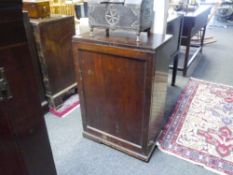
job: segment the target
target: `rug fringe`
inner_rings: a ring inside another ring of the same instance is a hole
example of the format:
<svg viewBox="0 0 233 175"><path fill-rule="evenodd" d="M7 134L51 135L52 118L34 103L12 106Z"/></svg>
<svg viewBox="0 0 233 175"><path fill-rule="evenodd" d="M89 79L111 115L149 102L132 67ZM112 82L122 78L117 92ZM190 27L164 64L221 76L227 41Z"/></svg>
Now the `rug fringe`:
<svg viewBox="0 0 233 175"><path fill-rule="evenodd" d="M162 152L167 154L178 158L186 161L191 163L195 165L201 166L202 168L206 168L205 169L218 174L223 175L230 175L223 172L219 171L218 171L209 167L204 164L196 162L191 160L178 155L168 151L162 148L159 142L157 140L156 144L159 150Z"/></svg>

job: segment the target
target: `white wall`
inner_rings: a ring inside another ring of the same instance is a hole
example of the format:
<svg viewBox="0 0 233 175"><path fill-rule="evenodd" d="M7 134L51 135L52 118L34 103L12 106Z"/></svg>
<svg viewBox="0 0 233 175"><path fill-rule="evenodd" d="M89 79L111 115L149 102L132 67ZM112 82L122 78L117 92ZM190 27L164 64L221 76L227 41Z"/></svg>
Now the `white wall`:
<svg viewBox="0 0 233 175"><path fill-rule="evenodd" d="M154 0L154 13L155 11L154 21L151 33L165 34L166 30L167 13L168 13L169 0Z"/></svg>

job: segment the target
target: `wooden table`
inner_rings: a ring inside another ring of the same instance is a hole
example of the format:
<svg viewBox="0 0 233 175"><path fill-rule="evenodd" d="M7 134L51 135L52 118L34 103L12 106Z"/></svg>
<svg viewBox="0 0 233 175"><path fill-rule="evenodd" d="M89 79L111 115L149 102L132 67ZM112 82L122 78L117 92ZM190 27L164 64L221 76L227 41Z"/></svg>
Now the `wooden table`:
<svg viewBox="0 0 233 175"><path fill-rule="evenodd" d="M175 85L177 70L178 62L180 47L181 37L183 25L183 15L170 15L167 20L167 29L166 33L168 34L172 34L173 36L170 43L171 43L169 47L167 48L170 50L170 54L173 62L173 65L171 65L168 67L172 69L172 78L171 85L173 86Z"/></svg>
<svg viewBox="0 0 233 175"><path fill-rule="evenodd" d="M177 68L179 71L183 71L183 76L186 76L187 71L189 67L195 59L198 54L198 53L202 51L203 43L205 35L206 28L208 20L208 15L210 14L210 10L211 10L210 6L200 6L198 9L193 12L186 12L181 14L184 14L183 31L182 33L181 44L182 45L186 47L185 51L185 55L183 67L179 67ZM191 39L194 35L198 33L200 31L201 31L201 35L200 44L198 45L192 45L191 43ZM194 54L189 59L190 55L190 47L195 47L197 48Z"/></svg>
<svg viewBox="0 0 233 175"><path fill-rule="evenodd" d="M140 43L136 42L136 32L117 32L119 31L110 32L110 37L106 37L105 31L95 32L92 38L89 33L73 38L73 44L74 60L78 85L80 96L82 120L83 122L84 136L93 140L103 143L142 160L148 161L156 145L155 140L161 130L166 98L168 71L168 67L170 60L170 56L166 46L171 40L171 36L167 36L151 34L149 37L145 33L140 36Z"/></svg>

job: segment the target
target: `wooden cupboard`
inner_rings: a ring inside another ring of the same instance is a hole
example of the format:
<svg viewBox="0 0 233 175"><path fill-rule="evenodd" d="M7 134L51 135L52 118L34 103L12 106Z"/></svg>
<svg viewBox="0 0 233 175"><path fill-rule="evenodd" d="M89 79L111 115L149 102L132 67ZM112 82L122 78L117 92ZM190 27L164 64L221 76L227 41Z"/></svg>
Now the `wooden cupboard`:
<svg viewBox="0 0 233 175"><path fill-rule="evenodd" d="M74 19L72 16L57 15L52 15L48 18L38 19L30 19L30 23L32 26L32 30L34 35L34 39L36 44L37 55L39 60L45 92L45 96L49 99L50 105L54 107L58 107L63 101L63 95L76 87L75 78L73 59L72 50L72 36L75 34Z"/></svg>
<svg viewBox="0 0 233 175"><path fill-rule="evenodd" d="M80 96L83 125L83 136L105 144L122 151L128 154L143 160L148 161L155 147L155 140L159 133L162 125L166 96L168 72L168 68L170 57L166 47L172 37L152 34L148 37L145 33L141 35L140 42L136 42L136 34L129 32L119 32L117 31L110 33L110 37L106 37L104 32L98 31L92 36L88 33L73 38L73 45L74 59L76 74Z"/></svg>

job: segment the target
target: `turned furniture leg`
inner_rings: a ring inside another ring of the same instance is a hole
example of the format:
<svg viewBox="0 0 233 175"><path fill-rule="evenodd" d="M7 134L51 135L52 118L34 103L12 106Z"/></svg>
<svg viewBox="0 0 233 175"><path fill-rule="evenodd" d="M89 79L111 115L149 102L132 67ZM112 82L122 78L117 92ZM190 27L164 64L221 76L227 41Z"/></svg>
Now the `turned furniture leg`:
<svg viewBox="0 0 233 175"><path fill-rule="evenodd" d="M106 29L106 37L109 37L109 29Z"/></svg>

